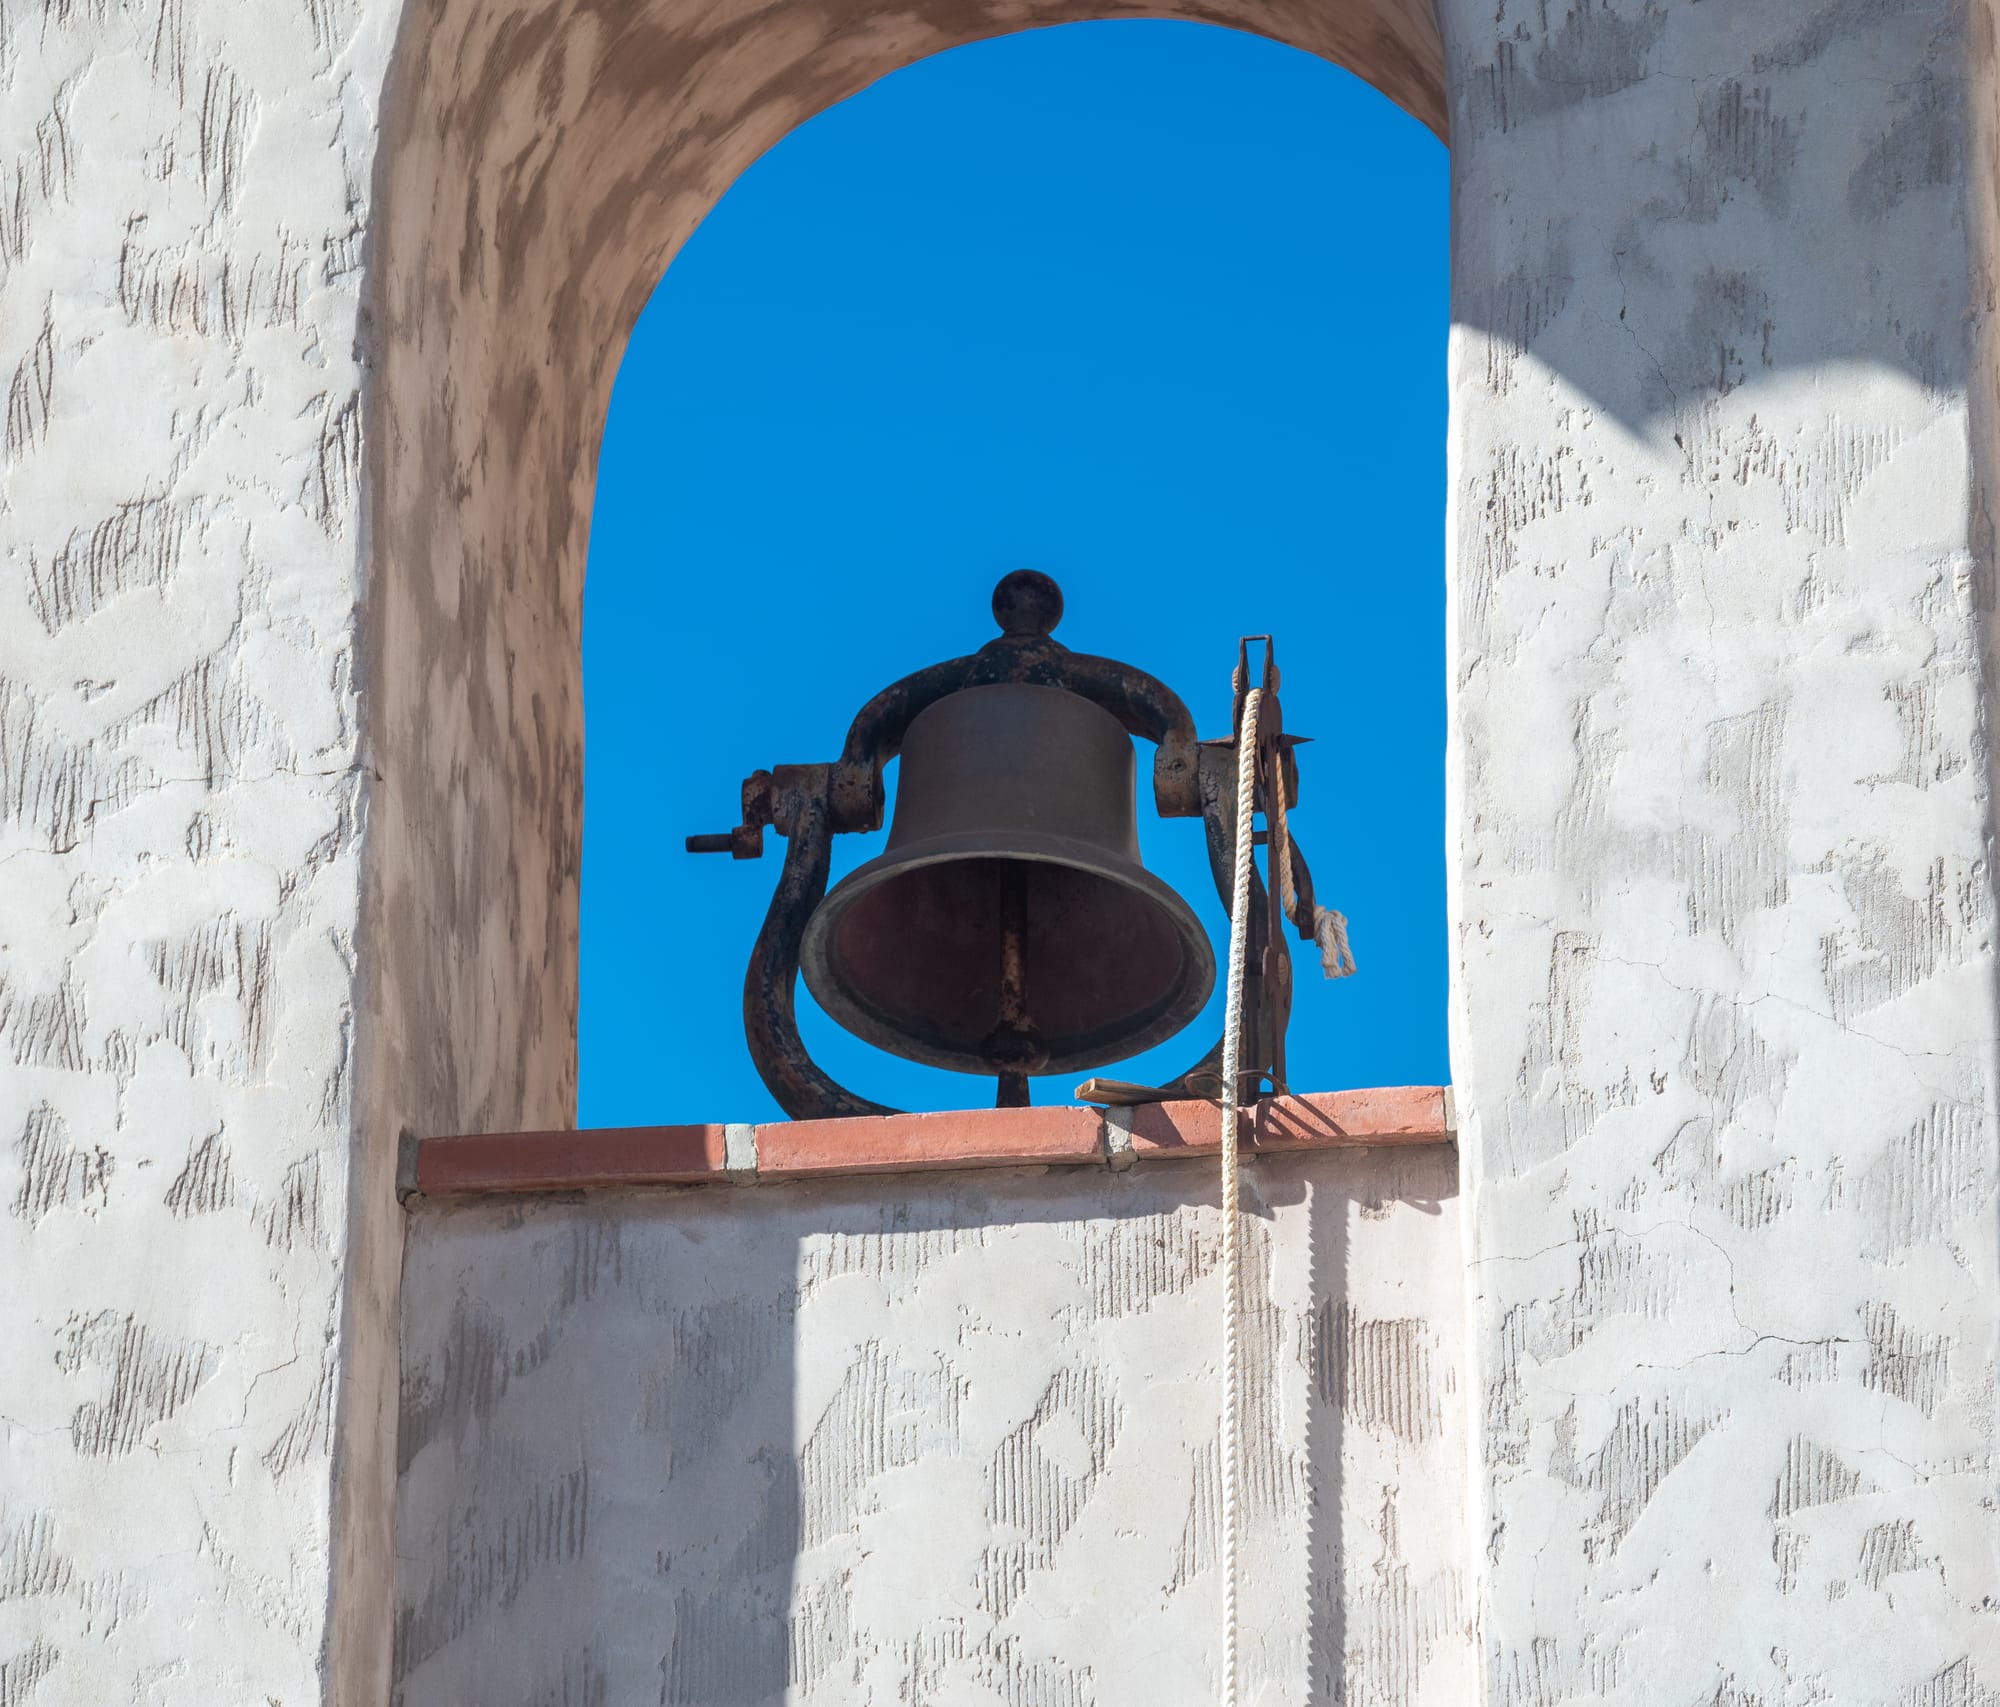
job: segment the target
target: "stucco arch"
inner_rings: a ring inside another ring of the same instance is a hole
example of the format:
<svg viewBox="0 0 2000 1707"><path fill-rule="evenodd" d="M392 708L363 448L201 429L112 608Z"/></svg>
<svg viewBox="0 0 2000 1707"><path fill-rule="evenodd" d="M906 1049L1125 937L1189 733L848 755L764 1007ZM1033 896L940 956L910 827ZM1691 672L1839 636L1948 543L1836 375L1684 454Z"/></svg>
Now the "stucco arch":
<svg viewBox="0 0 2000 1707"><path fill-rule="evenodd" d="M375 260L381 360L372 399L374 523L371 622L375 769L369 919L396 951L370 957L382 1027L371 1079L383 1123L440 1130L566 1123L574 1113L577 906L582 763L581 600L597 448L613 380L632 324L679 246L744 168L797 125L873 81L933 52L1020 29L1123 16L1165 16L1235 27L1290 43L1355 71L1441 135L1446 127L1442 44L1429 0L1375 0L1333 9L1280 0L1124 7L1095 0L740 6L693 12L669 3L489 7L456 0L412 13L397 49L386 122Z"/></svg>
<svg viewBox="0 0 2000 1707"><path fill-rule="evenodd" d="M744 163L808 113L922 53L1001 31L1115 13L1109 5L713 6L534 0L179 1L162 7L59 5L0 37L0 387L0 912L0 1242L22 1327L8 1337L10 1534L35 1560L0 1634L0 1672L38 1699L385 1699L396 1419L397 1133L560 1121L571 1093L579 722L576 625L595 437L624 331L676 245ZM1467 1557L1491 1702L1984 1701L2000 1676L1991 1502L2000 1110L1992 894L1996 135L1994 0L1832 0L1763 8L1637 0L1436 0L1441 16L1357 0L1248 1L1168 13L1260 31L1351 66L1440 129L1449 84L1454 187L1449 502L1454 1088L1463 1169L1475 1548ZM505 1526L441 1538L480 1568L515 1545Z"/></svg>
<svg viewBox="0 0 2000 1707"><path fill-rule="evenodd" d="M1289 0L1123 6L1103 0L942 0L889 8L868 0L689 7L674 0L540 0L504 8L473 0L441 0L405 13L387 76L365 324L378 358L365 399L368 527L362 646L370 793L358 972L365 1028L357 1053L358 1157L347 1324L357 1370L336 1523L334 1674L358 1682L379 1675L386 1583L372 1564L391 1552L386 1372L393 1362L400 1230L384 1221L398 1133L562 1127L574 1122L583 756L582 597L599 439L630 328L679 247L747 165L814 114L907 64L957 45L1029 28L1119 17L1168 17L1234 27L1286 42L1353 70L1441 135L1446 128L1442 38L1430 0L1363 0L1331 9Z"/></svg>
<svg viewBox="0 0 2000 1707"><path fill-rule="evenodd" d="M1119 7L1095 3L670 7L437 0L406 18L392 60L369 257L364 728L371 770L359 951L358 1131L335 1542L336 1670L359 1680L380 1664L390 1428L368 1420L390 1377L399 1230L384 1214L394 1133L565 1125L572 1107L582 734L579 621L596 445L624 337L677 247L745 165L815 111L922 55L1008 30L1123 15L1170 16L1253 30L1348 66L1442 133L1451 88L1454 259L1449 500L1454 1087L1463 1158L1475 1403L1475 1574L1489 1695L1678 1701L1799 1689L1787 1654L1857 1677L1869 1699L1918 1699L1995 1665L1970 1634L1993 1578L1969 1471L1993 1449L1982 1361L1960 1356L1949 1389L1901 1395L1895 1463L1924 1480L1889 1503L1954 1562L1915 1612L1846 1594L1852 1563L1797 1552L1798 1397L1788 1346L1877 1346L1828 1366L1808 1448L1871 1464L1906 1322L1952 1345L1991 1344L1994 1307L1989 822L1984 774L1988 419L1969 402L1970 374L1986 369L1990 57L1984 10L1794 15L1621 0L1441 4L1442 32L1422 0ZM1923 1226L1882 1223L1914 1177L1935 1211ZM1696 1561L1773 1559L1776 1579L1751 1586ZM1672 1471L1672 1517L1638 1517Z"/></svg>

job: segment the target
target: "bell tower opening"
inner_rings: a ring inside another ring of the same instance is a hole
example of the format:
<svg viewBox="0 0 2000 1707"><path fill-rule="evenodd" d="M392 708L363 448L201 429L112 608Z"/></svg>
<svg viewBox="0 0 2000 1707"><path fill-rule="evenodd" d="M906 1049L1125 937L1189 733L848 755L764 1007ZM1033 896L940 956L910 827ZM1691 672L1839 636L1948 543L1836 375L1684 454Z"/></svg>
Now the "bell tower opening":
<svg viewBox="0 0 2000 1707"><path fill-rule="evenodd" d="M1124 21L1060 26L958 48L897 72L798 128L739 179L676 258L635 329L613 391L598 467L583 632L586 714L579 1125L775 1117L746 1045L737 993L785 851L780 841L756 864L686 857L682 837L725 822L752 767L835 755L853 712L886 682L990 638L984 606L1000 573L1027 564L1061 580L1071 612L1061 640L1157 674L1187 700L1202 736L1227 733L1237 636L1274 630L1284 662L1288 725L1306 735L1298 825L1311 842L1321 900L1349 914L1360 976L1328 985L1298 945L1289 1078L1301 1089L1446 1080L1443 562L1447 169L1441 142L1349 72L1293 48L1204 24ZM924 996L934 1044L910 1061L869 1048L866 974L945 892L1002 878L999 868L842 886L887 858L883 833L832 839L834 905L808 936L796 1007L805 1046L867 1097L909 1108L981 1107L994 1091L963 1069L985 1008ZM1041 881L1045 921L1079 882L1124 904L1126 1033L1143 1051L1113 1070L1153 1083L1187 1067L1221 1021L1196 945L1228 942L1199 822L1153 812L1153 748L1139 742L1136 869L1179 903L1195 933L1101 877ZM1079 1074L1043 1050L1034 1100L1067 1101ZM911 755L888 769L887 826Z"/></svg>

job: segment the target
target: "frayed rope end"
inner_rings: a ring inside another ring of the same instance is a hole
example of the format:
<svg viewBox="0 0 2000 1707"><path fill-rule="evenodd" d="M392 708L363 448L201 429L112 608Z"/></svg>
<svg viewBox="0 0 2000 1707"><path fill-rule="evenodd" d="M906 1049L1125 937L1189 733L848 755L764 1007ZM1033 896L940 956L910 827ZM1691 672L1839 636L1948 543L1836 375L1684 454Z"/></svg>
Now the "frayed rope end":
<svg viewBox="0 0 2000 1707"><path fill-rule="evenodd" d="M1347 919L1339 911L1316 906L1314 912L1314 938L1320 950L1324 975L1331 980L1353 975L1356 970L1348 939Z"/></svg>

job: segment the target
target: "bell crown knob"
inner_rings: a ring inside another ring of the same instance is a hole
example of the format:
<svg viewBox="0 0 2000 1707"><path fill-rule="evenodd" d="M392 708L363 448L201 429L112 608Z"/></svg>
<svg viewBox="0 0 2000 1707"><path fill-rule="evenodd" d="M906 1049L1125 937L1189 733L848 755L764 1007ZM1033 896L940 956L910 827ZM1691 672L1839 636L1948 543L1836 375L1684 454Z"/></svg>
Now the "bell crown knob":
<svg viewBox="0 0 2000 1707"><path fill-rule="evenodd" d="M996 586L992 596L992 612L1003 633L1010 637L1046 637L1059 625L1064 611L1063 595L1056 581L1048 575L1030 569L1020 569L1007 574Z"/></svg>

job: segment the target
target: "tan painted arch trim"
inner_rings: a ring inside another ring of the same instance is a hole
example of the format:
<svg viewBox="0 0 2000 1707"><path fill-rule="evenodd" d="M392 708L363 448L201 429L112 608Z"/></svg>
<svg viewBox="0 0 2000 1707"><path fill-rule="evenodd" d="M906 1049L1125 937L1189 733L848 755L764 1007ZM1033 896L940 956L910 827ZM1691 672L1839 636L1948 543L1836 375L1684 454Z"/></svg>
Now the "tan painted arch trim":
<svg viewBox="0 0 2000 1707"><path fill-rule="evenodd" d="M381 1395L393 1393L401 1230L394 1194L398 1132L517 1132L566 1128L574 1122L583 720L580 642L584 575L598 447L613 379L634 321L675 252L744 168L808 117L899 67L953 46L1026 28L1113 17L1173 17L1241 28L1314 52L1356 73L1443 134L1443 54L1430 0L1212 0L1172 7L1055 0L821 0L407 0L387 91L366 251L369 292L363 322L367 571L359 663L366 781L362 913L356 959L356 1128L363 1133L342 1330L360 1376L343 1403L372 1424L345 1422L334 1525L339 1558L329 1648L337 1700L379 1700L393 1475Z"/></svg>
<svg viewBox="0 0 2000 1707"><path fill-rule="evenodd" d="M681 243L747 165L808 117L911 61L980 38L1071 21L1131 16L1195 19L1280 39L1352 69L1439 132L1444 126L1442 47L1430 0L1217 0L1123 8L1096 0L922 0L916 4L629 0L442 0L409 8L389 95L371 265L377 379L368 398L372 541L365 652L373 771L361 977L379 1041L363 1068L393 1131L565 1124L574 1105L577 901L581 840L581 606L597 450L612 381L636 314Z"/></svg>

